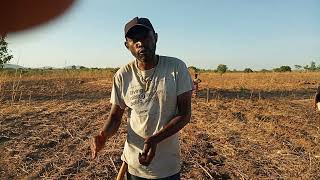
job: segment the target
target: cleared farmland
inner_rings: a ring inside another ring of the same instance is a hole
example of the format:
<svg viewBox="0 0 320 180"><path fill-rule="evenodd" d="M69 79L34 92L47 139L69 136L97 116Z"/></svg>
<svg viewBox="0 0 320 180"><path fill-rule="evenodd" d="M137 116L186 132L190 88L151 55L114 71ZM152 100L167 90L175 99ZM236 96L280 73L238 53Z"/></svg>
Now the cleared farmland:
<svg viewBox="0 0 320 180"><path fill-rule="evenodd" d="M212 73L201 73L200 95L192 100L192 116L191 123L181 132L182 160L182 179L290 179L294 178L311 179L320 179L320 113L312 110L312 99L320 80L320 73L228 73L223 75ZM2 153L0 157L0 179L20 179L24 178L53 179L114 179L121 164L120 158L126 135L126 117L124 117L120 129L116 135L109 140L104 149L96 160L91 160L90 155L89 140L102 126L108 115L111 106L109 102L113 74L109 71L73 71L51 71L39 73L1 73L0 80L0 149ZM207 99L207 87L209 91L209 103Z"/></svg>

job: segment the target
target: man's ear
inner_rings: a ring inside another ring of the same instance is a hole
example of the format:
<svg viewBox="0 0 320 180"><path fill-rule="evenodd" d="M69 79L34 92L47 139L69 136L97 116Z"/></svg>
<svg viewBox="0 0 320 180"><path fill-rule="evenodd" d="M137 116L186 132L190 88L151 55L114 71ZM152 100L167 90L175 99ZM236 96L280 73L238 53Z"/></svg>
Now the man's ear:
<svg viewBox="0 0 320 180"><path fill-rule="evenodd" d="M156 33L154 34L155 40L156 44L158 39L158 34Z"/></svg>
<svg viewBox="0 0 320 180"><path fill-rule="evenodd" d="M124 44L127 49L129 49L127 41L125 41Z"/></svg>

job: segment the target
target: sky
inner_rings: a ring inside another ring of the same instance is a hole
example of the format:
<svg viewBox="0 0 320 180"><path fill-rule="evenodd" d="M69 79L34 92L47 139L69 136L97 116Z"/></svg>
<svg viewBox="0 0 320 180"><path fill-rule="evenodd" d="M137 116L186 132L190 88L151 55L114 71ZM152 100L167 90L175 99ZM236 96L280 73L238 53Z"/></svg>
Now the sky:
<svg viewBox="0 0 320 180"><path fill-rule="evenodd" d="M176 57L182 60L189 66L193 66L204 69L214 69L220 64L225 64L231 69L238 69L251 68L255 70L275 68L284 65L293 66L297 64L306 65L313 61L320 65L320 0L314 0L197 0L160 0L156 1L146 0L79 0L64 15L43 26L21 32L9 34L7 39L14 58L10 63L34 68L47 66L56 67L61 67L73 65L80 65L88 67L119 67L133 60L131 53L124 47L124 25L135 16L149 18L158 34L157 54Z"/></svg>

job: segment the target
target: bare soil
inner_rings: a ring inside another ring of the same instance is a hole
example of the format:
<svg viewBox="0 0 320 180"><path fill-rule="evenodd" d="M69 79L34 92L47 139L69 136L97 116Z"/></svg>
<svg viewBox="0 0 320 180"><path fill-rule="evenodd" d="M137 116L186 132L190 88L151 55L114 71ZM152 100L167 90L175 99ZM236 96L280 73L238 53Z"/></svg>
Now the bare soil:
<svg viewBox="0 0 320 180"><path fill-rule="evenodd" d="M216 74L204 74L200 77L203 81L200 85L200 92L192 101L192 120L181 132L180 136L182 159L182 179L320 179L320 114L312 109L312 98L320 79L320 74L293 73L284 75L271 73L251 74L241 74L235 73L221 76ZM8 77L0 82L0 179L114 179L121 164L120 158L126 136L126 115L117 134L108 141L105 147L96 160L92 160L89 146L90 138L97 133L108 116L111 107L109 102L112 83L112 76L97 76L92 77L80 76L72 76L52 78L18 77ZM209 94L210 98L207 103L207 87L210 88Z"/></svg>

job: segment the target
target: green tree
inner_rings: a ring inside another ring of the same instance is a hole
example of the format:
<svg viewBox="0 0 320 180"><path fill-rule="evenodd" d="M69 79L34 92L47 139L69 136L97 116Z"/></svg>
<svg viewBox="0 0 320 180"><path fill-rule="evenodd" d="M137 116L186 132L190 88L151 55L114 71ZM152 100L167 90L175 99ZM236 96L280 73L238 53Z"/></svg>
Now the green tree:
<svg viewBox="0 0 320 180"><path fill-rule="evenodd" d="M8 63L13 57L13 55L9 54L8 48L8 44L5 40L6 35L0 35L0 69L2 69L5 63Z"/></svg>
<svg viewBox="0 0 320 180"><path fill-rule="evenodd" d="M191 70L196 73L200 70L199 69L193 66L189 66L188 69Z"/></svg>
<svg viewBox="0 0 320 180"><path fill-rule="evenodd" d="M294 68L298 70L302 69L302 66L301 65L293 65L296 67Z"/></svg>
<svg viewBox="0 0 320 180"><path fill-rule="evenodd" d="M313 61L311 61L309 69L310 71L314 71L317 70L316 63Z"/></svg>
<svg viewBox="0 0 320 180"><path fill-rule="evenodd" d="M274 71L277 72L291 72L292 71L290 66L282 66L279 68L275 68Z"/></svg>
<svg viewBox="0 0 320 180"><path fill-rule="evenodd" d="M218 72L222 74L226 72L228 69L227 65L221 64L220 63L217 67L216 71L217 69L217 73Z"/></svg>
<svg viewBox="0 0 320 180"><path fill-rule="evenodd" d="M245 68L244 71L246 73L252 73L254 71L250 68Z"/></svg>
<svg viewBox="0 0 320 180"><path fill-rule="evenodd" d="M260 72L270 72L270 70L265 69L261 69Z"/></svg>

